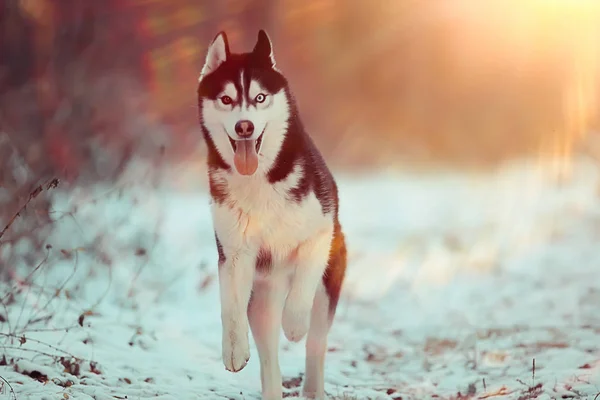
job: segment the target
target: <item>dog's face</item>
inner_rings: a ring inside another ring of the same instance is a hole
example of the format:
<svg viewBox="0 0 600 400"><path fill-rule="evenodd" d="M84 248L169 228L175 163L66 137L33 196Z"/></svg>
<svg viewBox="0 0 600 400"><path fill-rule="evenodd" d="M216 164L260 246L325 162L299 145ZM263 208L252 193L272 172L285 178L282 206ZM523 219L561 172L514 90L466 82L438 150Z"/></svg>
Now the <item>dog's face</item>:
<svg viewBox="0 0 600 400"><path fill-rule="evenodd" d="M200 76L198 95L201 121L216 149L227 164L234 165L237 172L242 175L254 175L259 168L265 173L275 160L287 131L288 120L290 115L287 82L280 72L276 70L271 42L267 34L262 29L258 35L258 40L252 52L240 54L230 53L227 38L224 32L219 33L209 47L205 63Z"/></svg>

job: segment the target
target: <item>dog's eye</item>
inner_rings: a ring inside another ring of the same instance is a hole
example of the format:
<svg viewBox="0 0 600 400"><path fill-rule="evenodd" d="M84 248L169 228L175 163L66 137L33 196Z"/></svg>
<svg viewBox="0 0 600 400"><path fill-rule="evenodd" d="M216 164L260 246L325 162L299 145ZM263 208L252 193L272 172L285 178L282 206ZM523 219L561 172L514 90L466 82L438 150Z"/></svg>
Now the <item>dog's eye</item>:
<svg viewBox="0 0 600 400"><path fill-rule="evenodd" d="M225 95L220 98L221 102L225 105L230 105L233 101L230 96Z"/></svg>
<svg viewBox="0 0 600 400"><path fill-rule="evenodd" d="M266 95L262 93L260 93L255 97L255 101L258 103L263 103L266 99Z"/></svg>

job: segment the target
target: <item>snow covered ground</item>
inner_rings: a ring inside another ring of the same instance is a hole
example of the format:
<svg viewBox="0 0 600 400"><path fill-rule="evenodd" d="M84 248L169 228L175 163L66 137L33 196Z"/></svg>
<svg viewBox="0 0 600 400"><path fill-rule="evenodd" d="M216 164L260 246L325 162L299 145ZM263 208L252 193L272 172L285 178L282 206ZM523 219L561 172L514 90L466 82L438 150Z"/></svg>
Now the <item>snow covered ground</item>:
<svg viewBox="0 0 600 400"><path fill-rule="evenodd" d="M557 183L548 169L531 162L513 163L493 173L370 174L352 177L339 174L342 223L349 245L349 268L342 299L331 334L326 370L326 390L333 399L540 399L569 398L594 399L600 388L600 176L597 165L578 161L570 178ZM119 186L53 193L56 226L49 239L48 256L27 280L31 269L17 268L23 284L2 288L0 374L4 380L0 397L13 398L8 383L19 399L260 399L259 358L253 347L248 367L234 375L222 367L216 253L205 188L205 177L174 170L164 179L171 183L159 190L152 189L143 164L125 177ZM297 396L303 369L304 345L282 341L280 359L288 396ZM27 251L27 242L14 247L4 246L2 252Z"/></svg>

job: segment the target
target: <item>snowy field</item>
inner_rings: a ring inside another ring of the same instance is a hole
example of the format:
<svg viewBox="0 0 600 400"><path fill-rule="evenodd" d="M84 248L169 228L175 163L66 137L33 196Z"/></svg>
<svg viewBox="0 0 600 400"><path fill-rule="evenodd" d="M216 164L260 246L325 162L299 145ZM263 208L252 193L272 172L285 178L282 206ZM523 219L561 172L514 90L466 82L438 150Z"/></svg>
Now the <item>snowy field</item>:
<svg viewBox="0 0 600 400"><path fill-rule="evenodd" d="M598 166L582 160L574 164L572 176L557 183L548 169L531 162L512 163L491 173L400 174L386 173L351 177L339 174L342 225L346 233L349 250L349 270L330 339L326 371L326 390L333 399L594 399L600 390L600 176ZM47 256L36 269L17 267L20 284L2 288L0 374L4 379L0 392L0 399L260 399L259 357L252 347L249 365L236 375L226 371L221 361L221 332L217 278L217 256L205 189L206 176L180 170L166 172L162 179L170 183L159 190L151 188L145 165L137 165L116 186L54 193L55 227L48 240ZM304 342L290 344L282 338L280 357L286 396L297 397L303 370ZM3 255L27 251L27 243L1 247Z"/></svg>

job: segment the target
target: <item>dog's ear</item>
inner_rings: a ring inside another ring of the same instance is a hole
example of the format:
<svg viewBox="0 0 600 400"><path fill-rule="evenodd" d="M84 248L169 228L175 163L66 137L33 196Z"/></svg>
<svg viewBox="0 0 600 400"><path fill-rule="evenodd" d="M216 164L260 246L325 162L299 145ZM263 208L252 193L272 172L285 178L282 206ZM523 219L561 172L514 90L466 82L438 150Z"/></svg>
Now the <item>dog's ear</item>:
<svg viewBox="0 0 600 400"><path fill-rule="evenodd" d="M202 78L215 69L228 58L229 54L229 47L227 37L224 31L220 31L216 36L209 47L208 50L204 66L202 68L199 80L202 80Z"/></svg>
<svg viewBox="0 0 600 400"><path fill-rule="evenodd" d="M257 42L253 50L253 54L259 59L265 61L270 64L271 67L275 67L275 60L272 47L272 43L268 35L265 31L261 29L258 33L258 37Z"/></svg>

